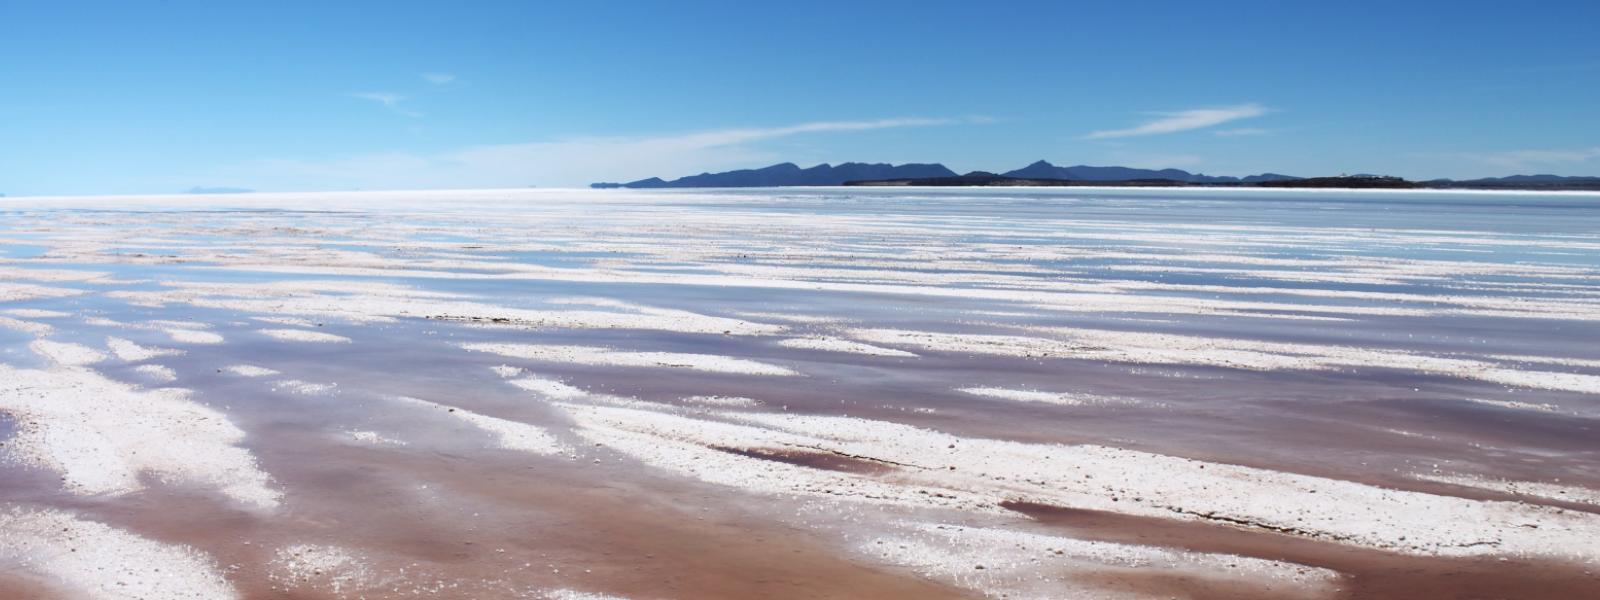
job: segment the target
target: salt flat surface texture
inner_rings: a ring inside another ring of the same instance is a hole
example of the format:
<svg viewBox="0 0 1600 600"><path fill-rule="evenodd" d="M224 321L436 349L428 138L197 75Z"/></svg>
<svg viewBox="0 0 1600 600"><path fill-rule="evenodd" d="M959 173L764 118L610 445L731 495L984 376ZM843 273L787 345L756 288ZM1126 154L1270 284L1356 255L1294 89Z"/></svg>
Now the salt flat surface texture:
<svg viewBox="0 0 1600 600"><path fill-rule="evenodd" d="M1600 194L1238 190L817 189L728 191L514 190L102 198L7 198L0 206L0 237L43 249L0 262L0 595L60 598L745 598L752 597L1239 598L1592 597L1600 591L1600 243Z"/></svg>

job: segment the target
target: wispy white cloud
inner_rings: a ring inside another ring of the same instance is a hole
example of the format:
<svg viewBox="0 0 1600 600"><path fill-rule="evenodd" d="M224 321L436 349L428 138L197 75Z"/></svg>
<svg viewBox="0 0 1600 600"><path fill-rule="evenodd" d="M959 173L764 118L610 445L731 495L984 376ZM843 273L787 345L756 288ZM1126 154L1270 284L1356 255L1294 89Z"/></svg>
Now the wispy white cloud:
<svg viewBox="0 0 1600 600"><path fill-rule="evenodd" d="M1543 166L1564 165L1575 165L1600 160L1600 146L1591 148L1572 150L1521 150L1493 153L1471 154L1459 154L1451 156L1511 169L1520 169Z"/></svg>
<svg viewBox="0 0 1600 600"><path fill-rule="evenodd" d="M1231 106L1193 109L1183 111L1154 113L1158 118L1130 128L1095 131L1085 135L1083 139L1103 139L1175 133L1211 127L1236 120L1260 116L1268 112L1267 108L1255 103Z"/></svg>
<svg viewBox="0 0 1600 600"><path fill-rule="evenodd" d="M400 115L410 117L422 117L421 113L403 106L402 103L407 97L399 94L384 92L362 92L348 94L349 97L376 102L388 110Z"/></svg>
<svg viewBox="0 0 1600 600"><path fill-rule="evenodd" d="M1262 128L1235 128L1231 129L1217 130L1212 132L1213 135L1221 137L1240 137L1263 136L1271 135L1273 131Z"/></svg>
<svg viewBox="0 0 1600 600"><path fill-rule="evenodd" d="M735 128L659 136L594 136L522 143L473 146L435 153L389 152L337 157L325 160L285 159L253 161L194 176L198 179L237 181L254 188L266 190L443 188L468 187L580 186L597 181L630 180L650 176L674 177L703 171L747 167L779 159L773 153L760 147L760 142L799 135L933 126L980 122L974 119L924 118L895 118L859 121L825 121L766 128Z"/></svg>
<svg viewBox="0 0 1600 600"><path fill-rule="evenodd" d="M445 85L453 82L457 78L453 74L433 72L419 74L424 81L434 85Z"/></svg>

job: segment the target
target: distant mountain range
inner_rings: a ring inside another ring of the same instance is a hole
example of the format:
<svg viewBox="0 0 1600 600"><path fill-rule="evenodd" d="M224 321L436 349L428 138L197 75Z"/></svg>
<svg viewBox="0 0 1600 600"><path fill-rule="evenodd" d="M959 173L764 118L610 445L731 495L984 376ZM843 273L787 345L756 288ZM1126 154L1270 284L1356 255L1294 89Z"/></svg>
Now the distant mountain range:
<svg viewBox="0 0 1600 600"><path fill-rule="evenodd" d="M792 163L782 163L763 168L694 175L667 181L656 177L625 183L594 183L593 188L631 188L635 189L812 186L838 186L850 182L890 180L911 180L960 177L957 173L941 164L916 164L856 163L852 162L833 166L825 163L809 168L802 168ZM1241 178L1210 176L1174 169L1153 170L1122 167L1100 167L1081 165L1070 167L1059 167L1042 160L1022 168L1000 174L1004 177L1017 179L1090 181L1103 182L1138 180L1168 180L1186 183L1234 183L1298 179L1291 176L1268 173Z"/></svg>
<svg viewBox="0 0 1600 600"><path fill-rule="evenodd" d="M757 169L747 169L687 176L669 181L656 177L625 183L593 183L590 187L643 189L869 185L882 186L1078 186L1096 185L1180 187L1185 186L1314 187L1490 189L1600 190L1600 177L1568 177L1552 175L1519 175L1456 181L1445 179L1415 182L1393 177L1366 175L1305 178L1268 172L1244 177L1213 176L1176 169L1147 169L1113 166L1059 166L1040 160L1019 169L997 174L977 171L961 175L941 164L842 163L836 166L824 163L807 169L788 162Z"/></svg>
<svg viewBox="0 0 1600 600"><path fill-rule="evenodd" d="M902 165L857 163L852 162L833 166L825 163L809 168L802 168L792 163L782 163L759 169L738 170L719 173L704 173L668 181L656 177L625 183L597 183L590 186L596 188L686 188L814 186L837 186L849 181L891 179L915 179L956 176L956 173L939 164L906 164Z"/></svg>
<svg viewBox="0 0 1600 600"><path fill-rule="evenodd" d="M1165 180L1188 183L1248 183L1266 181L1294 180L1300 177L1269 173L1244 177L1212 176L1175 169L1155 170L1113 166L1101 167L1083 165L1062 167L1040 160L1025 167L1000 174L1005 177L1038 180L1051 179L1104 182L1108 181Z"/></svg>
<svg viewBox="0 0 1600 600"><path fill-rule="evenodd" d="M1592 176L1562 176L1546 174L1516 175L1494 178L1483 178L1467 180L1458 180L1440 179L1421 182L1429 187L1444 188L1494 189L1500 188L1509 189L1555 189L1578 190L1600 190L1600 177Z"/></svg>

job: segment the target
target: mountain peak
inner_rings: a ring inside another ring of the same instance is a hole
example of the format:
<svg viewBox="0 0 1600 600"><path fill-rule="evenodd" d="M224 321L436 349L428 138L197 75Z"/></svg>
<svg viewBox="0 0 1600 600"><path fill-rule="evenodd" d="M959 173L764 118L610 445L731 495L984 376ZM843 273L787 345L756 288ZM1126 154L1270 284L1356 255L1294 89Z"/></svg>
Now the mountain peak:
<svg viewBox="0 0 1600 600"><path fill-rule="evenodd" d="M594 184L590 187L662 188L721 187L837 186L849 181L889 179L916 179L955 176L954 172L939 164L902 164L846 162L836 166L825 163L803 169L793 163L787 162L756 169L746 169L717 173L704 173L668 181L653 177L624 184Z"/></svg>

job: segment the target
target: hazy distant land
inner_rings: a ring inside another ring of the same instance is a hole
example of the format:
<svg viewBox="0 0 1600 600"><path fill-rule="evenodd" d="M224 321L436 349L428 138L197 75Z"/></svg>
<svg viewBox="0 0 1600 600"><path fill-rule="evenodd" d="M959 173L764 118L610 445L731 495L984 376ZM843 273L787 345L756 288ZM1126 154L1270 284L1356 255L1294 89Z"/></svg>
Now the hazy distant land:
<svg viewBox="0 0 1600 600"><path fill-rule="evenodd" d="M699 174L666 181L656 176L626 183L595 182L591 187L600 189L619 188L637 189L820 186L1052 187L1097 186L1134 187L1279 187L1284 188L1578 190L1600 190L1600 177L1539 174L1457 180L1443 179L1413 181L1391 176L1365 174L1303 177L1268 172L1244 177L1213 176L1176 169L1147 169L1113 166L1100 167L1083 165L1063 167L1041 160L1019 169L1000 173L977 171L960 174L941 164L842 163L836 166L825 163L807 169L788 162L763 168Z"/></svg>

